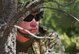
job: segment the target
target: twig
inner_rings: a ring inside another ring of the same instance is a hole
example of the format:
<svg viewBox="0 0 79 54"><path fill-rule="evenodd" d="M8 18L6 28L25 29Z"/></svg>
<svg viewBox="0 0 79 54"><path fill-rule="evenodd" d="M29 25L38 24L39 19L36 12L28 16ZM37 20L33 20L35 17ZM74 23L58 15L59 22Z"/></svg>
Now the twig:
<svg viewBox="0 0 79 54"><path fill-rule="evenodd" d="M29 31L19 26L15 25L15 27L21 30L25 30L23 31L27 32L32 36L39 39L53 39L55 37L40 37L35 35Z"/></svg>
<svg viewBox="0 0 79 54"><path fill-rule="evenodd" d="M74 19L79 22L79 19L72 14L68 13L63 10L57 8L47 7L41 7L43 8L52 9L50 10L55 10L64 14L64 15L72 17Z"/></svg>

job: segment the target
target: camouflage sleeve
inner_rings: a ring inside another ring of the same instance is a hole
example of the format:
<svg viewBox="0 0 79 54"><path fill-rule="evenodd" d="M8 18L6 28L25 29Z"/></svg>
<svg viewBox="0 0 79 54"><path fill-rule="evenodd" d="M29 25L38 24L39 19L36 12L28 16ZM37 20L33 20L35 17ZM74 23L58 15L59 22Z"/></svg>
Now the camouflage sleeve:
<svg viewBox="0 0 79 54"><path fill-rule="evenodd" d="M63 46L61 42L61 41L56 33L53 32L49 34L47 36L47 33L44 37L46 36L51 37L51 39L40 39L40 41L36 41L32 44L33 50L34 53L37 54L64 54L64 50L65 51Z"/></svg>
<svg viewBox="0 0 79 54"><path fill-rule="evenodd" d="M62 44L60 39L59 38L57 33L53 32L51 33L50 33L49 37L54 37L52 39L48 39L47 43L48 47L47 52L45 53L54 54L64 54L64 52L65 50L63 45Z"/></svg>

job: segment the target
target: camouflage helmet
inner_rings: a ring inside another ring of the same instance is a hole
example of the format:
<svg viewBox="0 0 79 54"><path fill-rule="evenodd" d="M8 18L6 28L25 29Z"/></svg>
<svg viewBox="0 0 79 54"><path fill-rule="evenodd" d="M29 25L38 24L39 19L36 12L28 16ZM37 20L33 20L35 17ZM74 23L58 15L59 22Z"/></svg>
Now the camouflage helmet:
<svg viewBox="0 0 79 54"><path fill-rule="evenodd" d="M31 13L38 13L43 11L43 7L42 9L43 5L44 4L41 4L37 5L37 6L33 8ZM35 0L30 0L30 2L33 2Z"/></svg>
<svg viewBox="0 0 79 54"><path fill-rule="evenodd" d="M44 11L42 7L43 5L44 4L39 4L41 5L38 5L34 8L33 8L31 13L39 13Z"/></svg>

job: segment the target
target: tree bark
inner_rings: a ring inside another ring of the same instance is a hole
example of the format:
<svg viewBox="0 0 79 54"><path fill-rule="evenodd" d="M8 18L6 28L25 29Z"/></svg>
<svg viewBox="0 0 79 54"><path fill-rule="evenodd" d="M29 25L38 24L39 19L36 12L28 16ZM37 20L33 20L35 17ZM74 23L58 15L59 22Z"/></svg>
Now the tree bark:
<svg viewBox="0 0 79 54"><path fill-rule="evenodd" d="M7 54L5 51L5 44L8 38L8 36L7 35L3 36L5 35L3 34L5 29L6 29L7 24L13 17L16 13L17 11L17 0L0 0L0 53L3 54ZM8 32L8 30L6 31ZM10 34L8 34L8 35L9 35Z"/></svg>

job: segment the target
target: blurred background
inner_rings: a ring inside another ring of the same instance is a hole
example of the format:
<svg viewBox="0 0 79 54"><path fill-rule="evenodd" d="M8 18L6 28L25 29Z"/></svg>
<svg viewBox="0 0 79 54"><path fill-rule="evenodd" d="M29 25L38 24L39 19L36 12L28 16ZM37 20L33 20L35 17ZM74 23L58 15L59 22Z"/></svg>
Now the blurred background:
<svg viewBox="0 0 79 54"><path fill-rule="evenodd" d="M65 48L65 52L68 54L78 54L79 52L79 0L52 0L48 1L46 0L44 4L43 5L44 10L43 19L41 21L41 26L42 26L47 29L49 30L47 31L52 31L50 30L56 31L59 35L60 39L61 39L63 44ZM20 9L24 6L24 4L28 1L32 2L34 0L19 0L18 3L19 3L18 6Z"/></svg>

